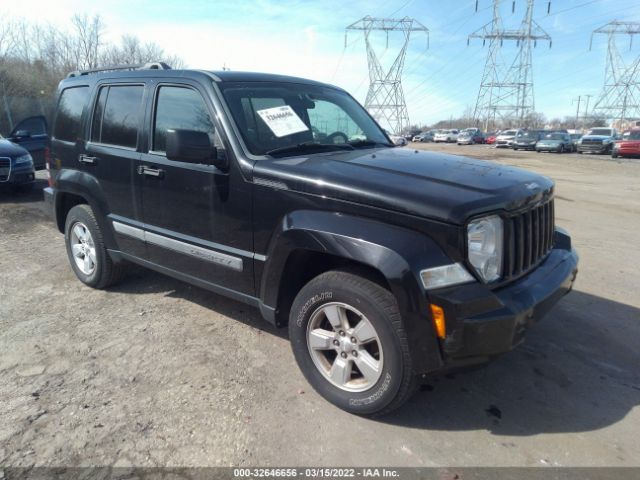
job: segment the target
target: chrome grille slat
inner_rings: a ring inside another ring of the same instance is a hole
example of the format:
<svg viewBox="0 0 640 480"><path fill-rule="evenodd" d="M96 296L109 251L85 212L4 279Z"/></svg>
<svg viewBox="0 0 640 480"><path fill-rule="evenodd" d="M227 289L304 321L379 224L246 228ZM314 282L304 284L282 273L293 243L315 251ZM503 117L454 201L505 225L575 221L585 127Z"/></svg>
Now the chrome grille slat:
<svg viewBox="0 0 640 480"><path fill-rule="evenodd" d="M554 218L554 206L552 200L544 204L537 206L525 212L509 217L505 223L505 245L503 277L504 282L521 276L537 266L551 250L553 246Z"/></svg>

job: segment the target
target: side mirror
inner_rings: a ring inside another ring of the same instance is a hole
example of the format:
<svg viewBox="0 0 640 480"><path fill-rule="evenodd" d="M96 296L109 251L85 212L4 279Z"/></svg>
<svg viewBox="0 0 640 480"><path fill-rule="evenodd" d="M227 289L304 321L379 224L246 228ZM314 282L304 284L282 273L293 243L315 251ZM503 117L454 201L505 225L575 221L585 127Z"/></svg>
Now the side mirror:
<svg viewBox="0 0 640 480"><path fill-rule="evenodd" d="M26 130L17 130L14 135L14 138L27 138L31 137L31 135L30 131Z"/></svg>
<svg viewBox="0 0 640 480"><path fill-rule="evenodd" d="M208 134L204 132L181 129L167 129L166 146L166 157L170 160L194 163L211 164L223 170L227 169L227 161L224 155L218 156L216 148L212 145Z"/></svg>

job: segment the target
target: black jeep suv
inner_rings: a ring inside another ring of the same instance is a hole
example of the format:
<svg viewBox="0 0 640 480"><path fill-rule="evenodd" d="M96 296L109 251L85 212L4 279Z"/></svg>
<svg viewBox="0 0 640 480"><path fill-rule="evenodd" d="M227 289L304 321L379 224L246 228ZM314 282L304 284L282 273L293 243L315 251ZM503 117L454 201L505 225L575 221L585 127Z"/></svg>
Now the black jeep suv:
<svg viewBox="0 0 640 480"><path fill-rule="evenodd" d="M67 254L76 276L90 287L105 288L120 278L127 263L135 263L257 307L268 322L288 327L294 355L306 378L322 396L347 411L365 415L386 413L406 401L419 377L483 362L520 344L526 330L571 288L577 272L577 257L568 235L554 224L554 183L547 178L511 167L449 155L394 148L385 132L347 92L332 86L303 79L255 73L172 70L160 63L126 71L76 72L60 83L50 149L50 186L44 193L59 229L65 235Z"/></svg>

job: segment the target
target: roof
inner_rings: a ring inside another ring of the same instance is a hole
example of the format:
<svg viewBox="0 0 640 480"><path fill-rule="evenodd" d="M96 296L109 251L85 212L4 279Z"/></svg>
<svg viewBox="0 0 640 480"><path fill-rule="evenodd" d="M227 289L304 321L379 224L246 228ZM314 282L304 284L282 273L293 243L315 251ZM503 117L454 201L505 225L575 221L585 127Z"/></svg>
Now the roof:
<svg viewBox="0 0 640 480"><path fill-rule="evenodd" d="M115 79L136 77L137 78L151 77L174 78L178 77L185 78L201 79L204 77L211 79L219 83L230 82L281 82L298 83L337 88L331 85L316 81L297 77L275 74L252 72L228 71L210 71L190 69L166 69L140 68L128 70L110 70L106 68L101 71L73 72L73 77L71 75L63 80L64 83L92 83L97 80L105 78L111 78Z"/></svg>

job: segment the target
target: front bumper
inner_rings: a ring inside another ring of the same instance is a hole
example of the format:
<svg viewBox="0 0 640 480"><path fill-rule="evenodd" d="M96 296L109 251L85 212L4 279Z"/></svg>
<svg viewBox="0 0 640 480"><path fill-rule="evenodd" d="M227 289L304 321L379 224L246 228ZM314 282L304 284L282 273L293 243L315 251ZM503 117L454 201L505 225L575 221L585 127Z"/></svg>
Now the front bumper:
<svg viewBox="0 0 640 480"><path fill-rule="evenodd" d="M55 192L53 188L49 186L43 189L45 209L47 214L55 221L57 221L55 214Z"/></svg>
<svg viewBox="0 0 640 480"><path fill-rule="evenodd" d="M512 143L512 148L516 149L529 150L535 150L536 145L534 142L533 144L529 143Z"/></svg>
<svg viewBox="0 0 640 480"><path fill-rule="evenodd" d="M5 178L0 181L0 188L3 186L10 186L23 185L35 182L35 171L32 163L27 165L14 167L9 169L9 175Z"/></svg>
<svg viewBox="0 0 640 480"><path fill-rule="evenodd" d="M555 152L560 150L561 149L561 145L556 145L542 144L544 145L537 144L534 148L538 151L550 151Z"/></svg>
<svg viewBox="0 0 640 480"><path fill-rule="evenodd" d="M611 143L607 144L578 144L577 151L583 153L608 153L612 147Z"/></svg>
<svg viewBox="0 0 640 480"><path fill-rule="evenodd" d="M446 369L486 362L492 357L511 350L524 340L525 332L545 315L557 301L570 291L577 275L578 263L577 253L571 248L569 236L560 231L556 231L555 242L556 246L540 265L524 277L509 285L495 290L489 289L487 285L476 283L443 289L430 294L430 302L440 306L444 309L447 327L446 337L441 343L442 352Z"/></svg>

